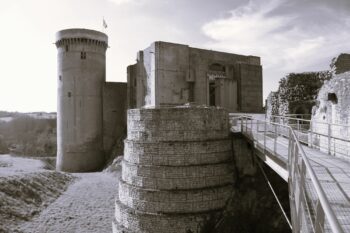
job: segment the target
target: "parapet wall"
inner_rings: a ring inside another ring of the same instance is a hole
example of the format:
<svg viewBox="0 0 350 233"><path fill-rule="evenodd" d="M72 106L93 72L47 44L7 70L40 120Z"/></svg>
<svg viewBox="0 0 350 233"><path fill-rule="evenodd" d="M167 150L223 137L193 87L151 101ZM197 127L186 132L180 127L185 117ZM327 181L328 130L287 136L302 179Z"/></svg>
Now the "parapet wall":
<svg viewBox="0 0 350 233"><path fill-rule="evenodd" d="M169 232L179 233L200 232L207 222L216 217L224 208L232 192L233 177L231 165L231 144L229 137L228 115L225 110L216 108L192 107L178 107L170 108L132 109L128 111L128 137L125 143L124 160L122 164L122 176L119 185L119 191L113 228L114 232L160 233Z"/></svg>

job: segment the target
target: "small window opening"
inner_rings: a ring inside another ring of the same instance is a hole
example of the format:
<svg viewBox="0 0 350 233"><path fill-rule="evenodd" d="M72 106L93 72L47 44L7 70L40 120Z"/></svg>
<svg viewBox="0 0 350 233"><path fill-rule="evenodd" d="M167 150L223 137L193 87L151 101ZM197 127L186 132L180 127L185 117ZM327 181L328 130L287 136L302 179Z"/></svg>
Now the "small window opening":
<svg viewBox="0 0 350 233"><path fill-rule="evenodd" d="M190 102L194 102L194 82L189 82L189 94L188 101Z"/></svg>
<svg viewBox="0 0 350 233"><path fill-rule="evenodd" d="M216 98L215 95L215 90L216 86L215 85L215 81L210 81L209 84L209 105L212 106L216 106L215 99Z"/></svg>
<svg viewBox="0 0 350 233"><path fill-rule="evenodd" d="M86 53L87 52L83 51L81 53L81 59L86 59Z"/></svg>
<svg viewBox="0 0 350 233"><path fill-rule="evenodd" d="M71 92L68 92L68 97L71 97Z"/></svg>
<svg viewBox="0 0 350 233"><path fill-rule="evenodd" d="M62 76L60 74L59 76L59 80L61 81L62 80Z"/></svg>
<svg viewBox="0 0 350 233"><path fill-rule="evenodd" d="M69 46L67 45L65 45L65 51L68 52L69 50Z"/></svg>
<svg viewBox="0 0 350 233"><path fill-rule="evenodd" d="M337 104L338 102L337 97L335 93L328 93L328 101L330 101L334 104Z"/></svg>

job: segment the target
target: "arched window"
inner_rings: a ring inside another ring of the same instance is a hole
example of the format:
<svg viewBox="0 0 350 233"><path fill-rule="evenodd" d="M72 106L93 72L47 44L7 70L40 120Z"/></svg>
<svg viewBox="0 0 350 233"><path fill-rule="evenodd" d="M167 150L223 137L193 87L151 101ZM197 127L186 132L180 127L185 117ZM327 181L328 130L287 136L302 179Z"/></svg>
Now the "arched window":
<svg viewBox="0 0 350 233"><path fill-rule="evenodd" d="M330 101L334 104L337 104L338 100L337 99L337 95L334 93L328 93L328 101Z"/></svg>

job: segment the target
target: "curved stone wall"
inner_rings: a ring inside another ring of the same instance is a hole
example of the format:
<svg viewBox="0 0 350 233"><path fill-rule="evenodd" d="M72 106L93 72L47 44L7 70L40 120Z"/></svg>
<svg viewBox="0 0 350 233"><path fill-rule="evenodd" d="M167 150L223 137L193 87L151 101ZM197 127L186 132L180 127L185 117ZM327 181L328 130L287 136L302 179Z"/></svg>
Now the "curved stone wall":
<svg viewBox="0 0 350 233"><path fill-rule="evenodd" d="M167 142L142 142L125 140L125 151L124 159L129 162L144 165L150 164L164 166L177 166L184 165L182 166L205 164L212 164L226 162L232 158L230 140L224 139L219 140L203 141L189 141Z"/></svg>
<svg viewBox="0 0 350 233"><path fill-rule="evenodd" d="M120 202L116 200L115 218L113 222L113 232L124 233L152 233L150 232L159 233L186 233L190 232L195 233L199 233L201 229L205 227L207 222L216 217L220 214L220 210L216 211L207 212L194 214L172 214L150 213L135 210L128 207L124 205ZM119 224L123 222L123 225Z"/></svg>
<svg viewBox="0 0 350 233"><path fill-rule="evenodd" d="M57 58L58 66L57 83L58 87L57 98L57 170L69 172L84 172L95 171L102 168L105 162L103 150L103 95L102 90L105 79L106 50L108 46L108 38L106 34L97 31L85 29L68 29L57 32L56 36Z"/></svg>
<svg viewBox="0 0 350 233"><path fill-rule="evenodd" d="M175 189L181 189L202 188L228 184L232 182L231 168L228 163L194 166L142 166L128 163L123 161L122 179L127 182L133 185L148 189L160 189L164 190Z"/></svg>
<svg viewBox="0 0 350 233"><path fill-rule="evenodd" d="M174 108L159 108L133 109L128 111L128 137L125 141L124 161L122 163L122 176L119 185L119 194L116 203L116 209L114 225L114 232L130 232L155 233L174 232L178 233L199 232L204 228L207 222L212 220L222 211L231 195L233 179L232 169L230 165L231 157L231 143L229 138L228 114L224 109L200 107L178 107Z"/></svg>

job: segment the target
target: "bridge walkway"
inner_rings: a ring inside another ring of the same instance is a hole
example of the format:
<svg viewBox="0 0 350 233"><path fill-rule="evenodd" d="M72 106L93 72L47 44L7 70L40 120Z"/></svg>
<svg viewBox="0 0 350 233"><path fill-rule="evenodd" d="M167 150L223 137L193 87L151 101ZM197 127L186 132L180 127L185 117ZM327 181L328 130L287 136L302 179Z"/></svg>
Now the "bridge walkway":
<svg viewBox="0 0 350 233"><path fill-rule="evenodd" d="M232 127L232 131L236 132L240 132L251 142L260 158L285 180L289 183L293 232L350 232L350 161L327 153L299 142L297 134L288 126L260 120L245 116L241 116ZM305 169L305 160L310 165L309 169ZM315 185L315 178L320 186L321 191ZM333 214L336 219L327 218ZM293 154L296 155L293 162ZM316 176L311 178L312 173ZM323 192L325 197L321 197ZM338 228L333 226L338 224ZM327 202L323 205L321 202Z"/></svg>

